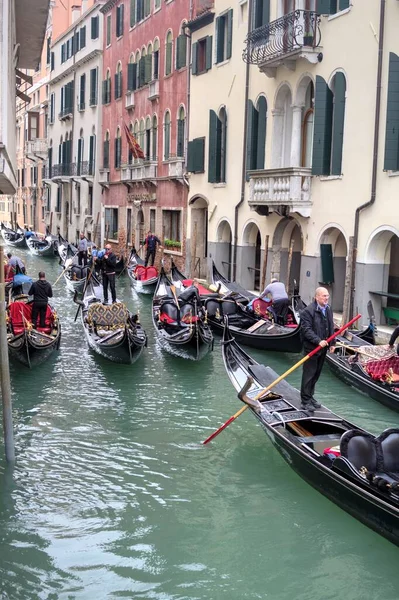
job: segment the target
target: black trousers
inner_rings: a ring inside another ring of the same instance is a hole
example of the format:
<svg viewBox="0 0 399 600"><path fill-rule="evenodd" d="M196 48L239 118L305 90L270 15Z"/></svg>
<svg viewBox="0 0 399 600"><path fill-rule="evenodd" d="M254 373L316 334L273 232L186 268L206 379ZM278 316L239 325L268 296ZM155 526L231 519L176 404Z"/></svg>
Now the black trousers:
<svg viewBox="0 0 399 600"><path fill-rule="evenodd" d="M112 302L116 301L115 278L115 273L107 273L103 272L103 286L104 302L108 302L108 285L109 285L111 292Z"/></svg>
<svg viewBox="0 0 399 600"><path fill-rule="evenodd" d="M82 266L82 262L85 267L87 264L87 251L79 251L78 254L78 262L79 266Z"/></svg>
<svg viewBox="0 0 399 600"><path fill-rule="evenodd" d="M37 324L37 318L39 314L40 316L39 326L43 328L45 327L45 319L47 308L47 303L41 302L34 302L32 308L32 319L33 327L36 328Z"/></svg>
<svg viewBox="0 0 399 600"><path fill-rule="evenodd" d="M323 349L306 361L303 365L301 388L301 399L304 404L308 403L312 400L314 393L316 384L320 376L327 352L327 349Z"/></svg>
<svg viewBox="0 0 399 600"><path fill-rule="evenodd" d="M149 266L153 266L154 264L156 249L154 248L152 249L148 248L146 253L145 266L147 266L150 258L151 256L151 265Z"/></svg>

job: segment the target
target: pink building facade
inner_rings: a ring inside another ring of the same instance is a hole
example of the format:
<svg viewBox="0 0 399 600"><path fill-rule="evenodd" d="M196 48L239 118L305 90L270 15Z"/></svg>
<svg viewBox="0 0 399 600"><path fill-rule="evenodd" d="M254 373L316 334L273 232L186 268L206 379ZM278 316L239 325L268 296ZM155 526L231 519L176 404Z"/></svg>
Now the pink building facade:
<svg viewBox="0 0 399 600"><path fill-rule="evenodd" d="M188 87L189 43L185 27L190 18L189 0L136 0L126 1L109 0L101 9L104 14L104 29L102 99L103 106L102 125L102 163L100 167L100 182L103 188L103 237L118 246L120 251L139 244L150 229L164 242L165 252L172 254L176 263L182 266L185 258L186 216L188 185L185 175L185 161L187 142L187 91ZM125 124L134 135L144 154L144 158L135 158L129 150L125 129Z"/></svg>

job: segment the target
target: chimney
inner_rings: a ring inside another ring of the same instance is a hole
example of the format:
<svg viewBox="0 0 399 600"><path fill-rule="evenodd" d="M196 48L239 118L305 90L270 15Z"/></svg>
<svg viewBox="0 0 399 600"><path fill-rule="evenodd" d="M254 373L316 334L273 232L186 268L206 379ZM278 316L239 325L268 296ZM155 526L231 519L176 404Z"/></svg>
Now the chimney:
<svg viewBox="0 0 399 600"><path fill-rule="evenodd" d="M72 23L73 23L78 19L80 18L81 14L81 6L79 5L73 5L71 9L72 13Z"/></svg>
<svg viewBox="0 0 399 600"><path fill-rule="evenodd" d="M82 15L85 11L86 13L87 7L87 0L82 0L81 11Z"/></svg>

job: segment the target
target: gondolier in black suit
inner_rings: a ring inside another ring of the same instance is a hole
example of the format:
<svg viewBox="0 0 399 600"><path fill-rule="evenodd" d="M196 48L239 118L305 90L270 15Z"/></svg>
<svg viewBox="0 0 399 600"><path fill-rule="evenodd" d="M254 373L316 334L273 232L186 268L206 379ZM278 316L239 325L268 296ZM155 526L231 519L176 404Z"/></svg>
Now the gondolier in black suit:
<svg viewBox="0 0 399 600"><path fill-rule="evenodd" d="M48 302L48 298L53 297L52 287L49 282L46 281L44 272L38 272L39 279L31 285L28 295L33 296L32 317L32 323L34 328L36 328L38 315L40 315L40 327L45 328L45 321Z"/></svg>
<svg viewBox="0 0 399 600"><path fill-rule="evenodd" d="M111 247L108 243L105 247L105 252L102 258L102 270L103 284L104 304L108 304L108 284L111 291L112 302L115 303L116 301L115 278L115 272L117 260L116 261L116 256L112 251Z"/></svg>
<svg viewBox="0 0 399 600"><path fill-rule="evenodd" d="M146 245L147 247L145 262L145 266L147 266L151 257L151 266L155 265L154 264L155 256L158 243L161 249L161 240L156 236L152 234L150 229L147 236L142 245Z"/></svg>
<svg viewBox="0 0 399 600"><path fill-rule="evenodd" d="M323 348L303 364L303 368L301 388L301 409L312 412L321 406L313 397L316 384L320 376L327 352L328 346L327 338L333 334L334 330L334 325L332 311L328 304L329 294L326 288L320 287L316 289L314 301L303 310L300 315L300 322L304 353L307 354L319 345ZM329 350L331 351L335 350L333 346Z"/></svg>

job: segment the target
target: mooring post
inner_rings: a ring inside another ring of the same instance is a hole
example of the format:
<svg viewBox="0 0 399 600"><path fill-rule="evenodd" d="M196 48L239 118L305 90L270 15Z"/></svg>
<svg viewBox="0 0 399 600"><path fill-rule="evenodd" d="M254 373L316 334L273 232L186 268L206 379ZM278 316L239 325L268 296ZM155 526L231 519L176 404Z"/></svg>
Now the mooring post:
<svg viewBox="0 0 399 600"><path fill-rule="evenodd" d="M4 273L4 248L0 243L0 369L1 389L3 413L3 423L5 450L5 454L7 462L13 462L15 458L13 430L11 390L8 351L6 323L5 288Z"/></svg>

